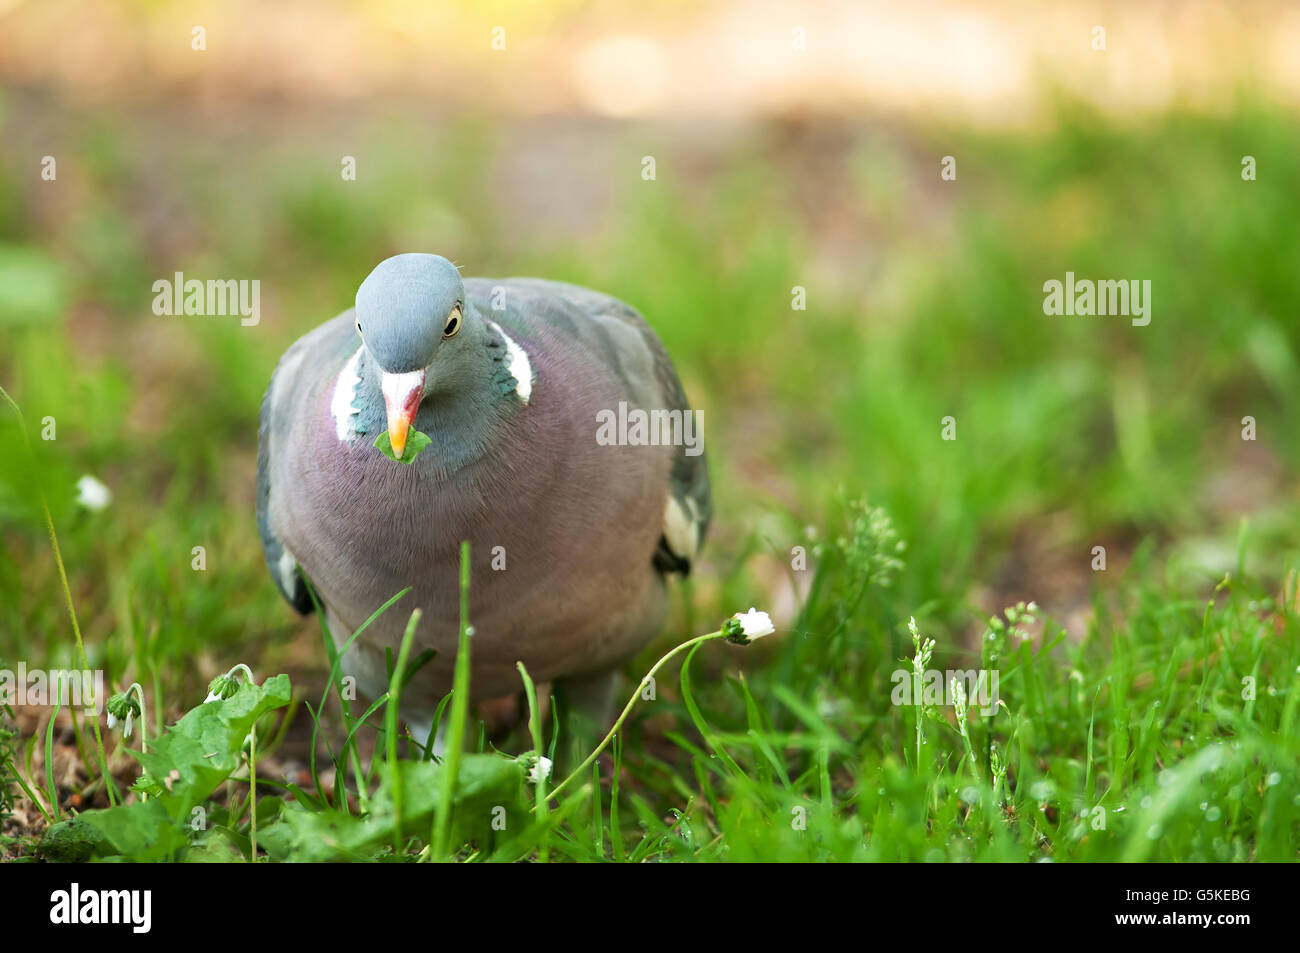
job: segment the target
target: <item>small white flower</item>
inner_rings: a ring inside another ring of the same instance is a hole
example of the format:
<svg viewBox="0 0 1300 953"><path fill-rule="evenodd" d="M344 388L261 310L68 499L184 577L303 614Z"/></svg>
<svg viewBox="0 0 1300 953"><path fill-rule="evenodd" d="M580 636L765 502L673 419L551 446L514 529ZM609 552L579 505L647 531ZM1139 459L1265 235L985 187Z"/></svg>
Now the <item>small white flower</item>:
<svg viewBox="0 0 1300 953"><path fill-rule="evenodd" d="M93 511L100 511L104 509L111 503L112 495L108 487L93 476L85 475L79 479L77 486L78 494L76 503Z"/></svg>
<svg viewBox="0 0 1300 953"><path fill-rule="evenodd" d="M552 760L544 756L539 756L536 761L529 770L527 777L527 782L535 784L540 780L544 780L550 777L553 764Z"/></svg>
<svg viewBox="0 0 1300 953"><path fill-rule="evenodd" d="M143 717L144 695L138 683L133 683L127 690L111 697L107 703L107 724L110 731L121 724L124 738L130 737L133 730L134 720L137 716Z"/></svg>
<svg viewBox="0 0 1300 953"><path fill-rule="evenodd" d="M748 612L734 614L733 618L739 621L742 627L743 634L747 640L752 641L774 633L775 629L770 616L767 612L759 611L752 607Z"/></svg>
<svg viewBox="0 0 1300 953"><path fill-rule="evenodd" d="M209 684L209 693L205 699L204 704L220 701L233 697L240 689L241 683L236 677L236 673L243 673L247 682L256 685L255 679L251 670L245 663L239 663L227 672L212 679Z"/></svg>

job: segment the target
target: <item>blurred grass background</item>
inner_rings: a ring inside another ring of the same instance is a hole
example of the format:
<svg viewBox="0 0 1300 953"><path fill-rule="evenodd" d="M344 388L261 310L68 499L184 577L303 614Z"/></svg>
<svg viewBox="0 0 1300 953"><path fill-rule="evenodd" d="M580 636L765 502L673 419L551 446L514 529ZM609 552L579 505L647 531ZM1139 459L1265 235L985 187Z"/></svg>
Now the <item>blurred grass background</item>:
<svg viewBox="0 0 1300 953"><path fill-rule="evenodd" d="M184 709L211 675L245 659L258 671L323 666L313 622L296 623L266 577L252 516L257 407L274 362L293 339L349 305L359 282L386 255L418 249L448 255L470 275L533 274L597 287L639 307L664 339L705 422L718 514L695 589L697 618L757 604L794 617L789 550L828 530L841 499L862 496L888 510L908 548L896 607L958 634L1001 606L1034 598L1079 638L1089 630L1094 587L1112 585L1143 541L1163 558L1142 571L1202 593L1236 563L1240 521L1250 520L1252 569L1278 582L1300 543L1296 484L1300 323L1300 145L1292 77L1268 51L1296 23L1265 3L1232 15L1213 5L1187 5L1201 32L1116 5L1070 5L1069 16L992 3L957 39L944 29L927 49L923 13L882 12L896 41L910 37L934 71L900 65L891 83L841 35L844 18L862 17L861 43L880 44L869 14L835 5L656 4L640 23L615 5L452 4L424 16L405 4L332 5L8 4L0 12L0 381L24 408L39 464L25 464L14 419L0 416L0 654L55 666L75 662L34 488L48 493L92 657L117 682L129 672ZM1153 321L1043 316L1041 284L1070 270L1080 277L1151 279ZM173 275L261 280L261 320L154 316L152 284ZM761 75L765 53L751 44L765 16L773 81L722 79L728 49ZM99 514L75 506L75 480L85 472L106 482L115 502ZM717 59L692 89L675 67L713 31ZM809 79L785 62L797 17L809 23ZM1185 83L1197 54L1230 37L1240 41ZM62 44L39 45L73 11L85 16ZM1090 25L1111 22L1112 50L1089 50ZM190 49L190 22L210 22L206 53ZM489 29L499 21L513 46L493 60ZM1090 571L1093 546L1107 546L1108 574ZM1241 156L1257 157L1258 181L1241 180ZM940 181L942 156L957 157L957 181ZM357 157L357 181L340 178L341 157ZM944 416L957 418L957 441L939 440ZM57 441L38 439L43 417L56 418ZM41 180L42 156L57 158L57 180ZM191 570L192 547L206 547L207 571ZM1258 440L1240 439L1245 415L1257 419ZM807 289L807 311L791 310L793 287ZM644 155L656 157L657 180L641 180ZM1163 70L1142 57L1162 41ZM963 67L950 54L974 45Z"/></svg>

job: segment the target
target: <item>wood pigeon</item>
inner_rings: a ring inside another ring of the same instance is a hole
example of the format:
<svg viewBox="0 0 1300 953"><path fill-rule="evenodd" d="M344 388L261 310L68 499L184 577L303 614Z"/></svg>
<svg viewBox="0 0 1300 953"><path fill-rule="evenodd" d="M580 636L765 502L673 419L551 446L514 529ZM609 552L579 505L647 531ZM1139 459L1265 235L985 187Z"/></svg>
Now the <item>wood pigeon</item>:
<svg viewBox="0 0 1300 953"><path fill-rule="evenodd" d="M301 574L310 579L339 647L383 603L407 585L413 589L363 633L343 657L343 669L371 699L387 690L386 648L395 656L412 609L423 610L411 657L428 648L436 653L404 689L401 715L424 742L440 699L450 690L459 629L458 561L461 540L471 541L472 698L479 701L520 691L519 660L537 681L558 679L575 706L608 720L619 668L654 637L667 614L666 575L690 572L711 516L710 488L703 448L680 438L694 416L663 344L637 311L611 296L573 285L529 278L463 280L449 260L432 254L399 254L380 263L359 286L354 307L298 339L283 355L271 378L260 414L257 513L267 566L284 597L301 613L313 608ZM386 435L392 456L375 446Z"/></svg>

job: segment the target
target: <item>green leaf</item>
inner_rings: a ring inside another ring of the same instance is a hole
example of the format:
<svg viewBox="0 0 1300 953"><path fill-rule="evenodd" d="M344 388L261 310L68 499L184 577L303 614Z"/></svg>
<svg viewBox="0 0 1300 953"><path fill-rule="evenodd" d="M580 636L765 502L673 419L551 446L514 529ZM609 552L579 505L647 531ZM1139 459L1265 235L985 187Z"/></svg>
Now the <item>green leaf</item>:
<svg viewBox="0 0 1300 953"><path fill-rule="evenodd" d="M187 851L184 858L186 863L228 863L245 862L248 849L247 838L241 837L226 828L216 827L209 831L205 831L197 835L194 845Z"/></svg>
<svg viewBox="0 0 1300 953"><path fill-rule="evenodd" d="M131 752L143 765L148 775L163 782L169 792L162 797L178 810L185 810L202 802L241 764L243 742L256 720L269 711L287 706L292 694L288 675L270 677L261 685L243 684L235 695L225 700L202 704L189 712L150 744L149 753Z"/></svg>
<svg viewBox="0 0 1300 953"><path fill-rule="evenodd" d="M284 803L278 821L259 831L258 842L274 861L320 862L350 860L370 860L390 848L397 822L392 771L387 763L376 767L382 782L370 804L371 812L364 818L334 810L312 811L295 801ZM492 809L499 805L514 813L513 823L524 824L527 816L523 768L517 761L497 755L466 754L461 763L452 800L457 810L457 829L485 838L491 836ZM439 780L445 767L431 762L397 761L395 769L401 773L401 830L405 836L427 831L441 796Z"/></svg>
<svg viewBox="0 0 1300 953"><path fill-rule="evenodd" d="M152 862L169 860L189 845L189 840L180 822L169 815L160 798L141 802L135 802L106 809L84 812L78 818L95 831L97 837L88 844L96 857L119 855L132 861ZM110 847L104 847L105 840Z"/></svg>
<svg viewBox="0 0 1300 953"><path fill-rule="evenodd" d="M389 435L386 430L381 432L374 444L385 456L392 460L410 465L422 450L433 442L431 438L419 430L411 429L408 433L408 439L402 456L398 458L394 453Z"/></svg>
<svg viewBox="0 0 1300 953"><path fill-rule="evenodd" d="M134 861L157 861L173 859L192 844L191 811L202 803L243 763L242 744L258 718L272 710L288 706L292 695L287 674L270 677L261 685L241 684L237 692L226 700L198 705L151 742L149 753L129 752L143 764L145 772L132 790L149 792L149 799L106 809L85 811L77 818L87 826L69 830L74 834L87 829L95 833L91 838L79 835L68 844L54 843L54 849L71 858L90 850L96 856L120 855Z"/></svg>

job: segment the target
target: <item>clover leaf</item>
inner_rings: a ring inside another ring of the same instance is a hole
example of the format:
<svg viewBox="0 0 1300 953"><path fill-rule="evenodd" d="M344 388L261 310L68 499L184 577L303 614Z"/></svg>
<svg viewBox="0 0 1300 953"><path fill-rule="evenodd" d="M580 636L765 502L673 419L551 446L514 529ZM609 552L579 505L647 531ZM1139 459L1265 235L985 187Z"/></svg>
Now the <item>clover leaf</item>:
<svg viewBox="0 0 1300 953"><path fill-rule="evenodd" d="M373 445L391 460L410 465L422 450L433 442L431 438L422 432L413 429L408 432L408 438L401 458L395 455L388 432L385 430L380 433Z"/></svg>

